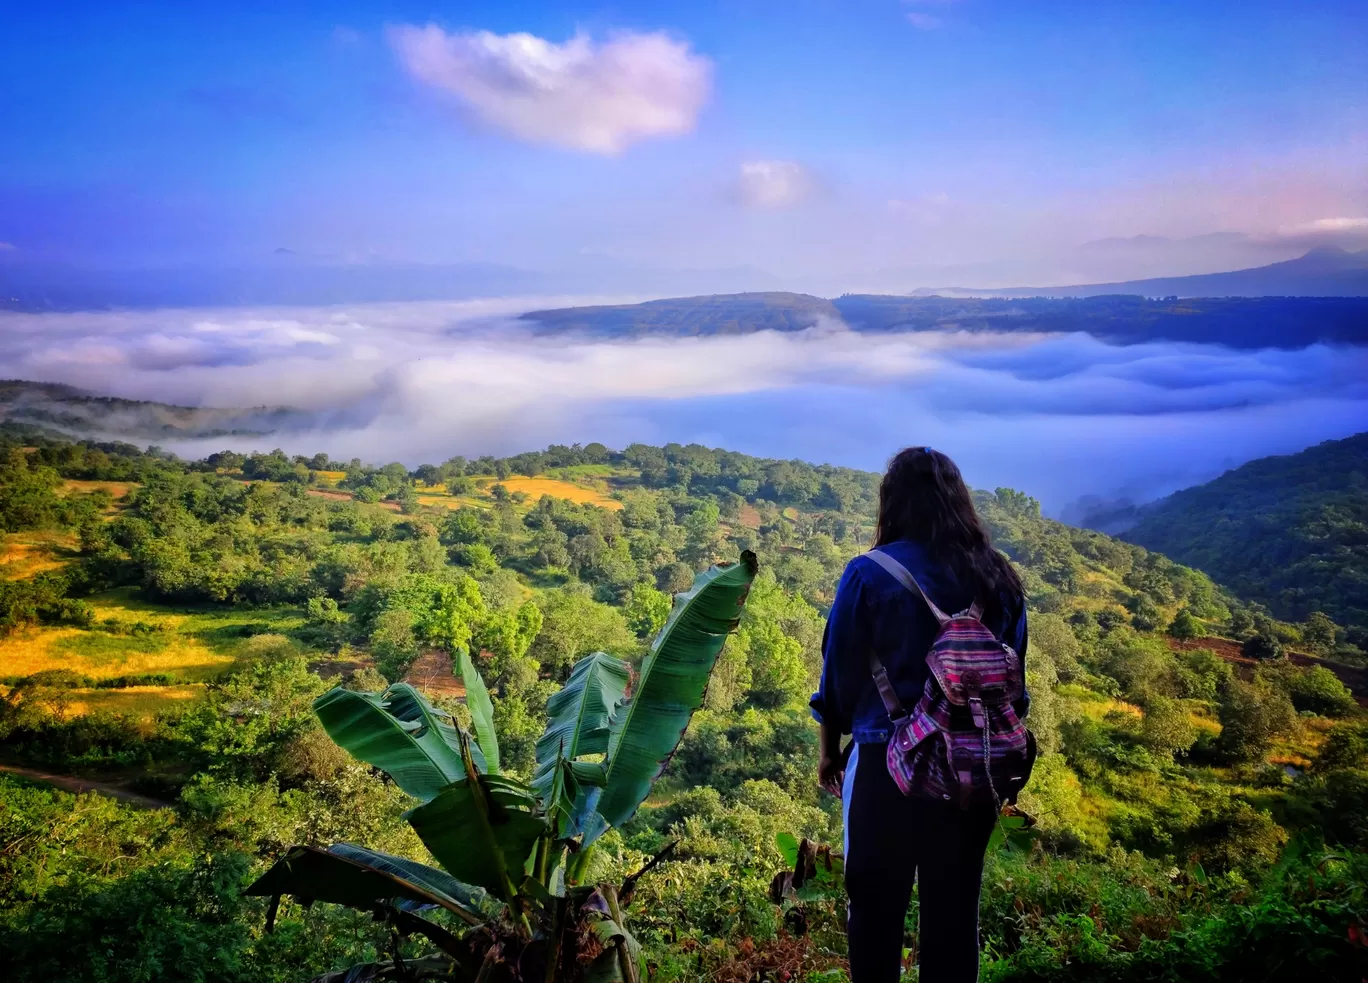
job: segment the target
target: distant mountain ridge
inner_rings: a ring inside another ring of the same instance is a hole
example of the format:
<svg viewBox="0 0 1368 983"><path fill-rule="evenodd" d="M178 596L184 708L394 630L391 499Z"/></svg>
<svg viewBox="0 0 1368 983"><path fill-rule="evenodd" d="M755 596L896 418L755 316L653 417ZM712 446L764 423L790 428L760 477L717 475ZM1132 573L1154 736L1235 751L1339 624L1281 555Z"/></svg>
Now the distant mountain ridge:
<svg viewBox="0 0 1368 983"><path fill-rule="evenodd" d="M1319 247L1300 257L1259 267L1228 272L1056 287L1022 287L995 289L953 288L919 288L913 292L915 296L995 297L1011 298L1092 297L1116 294L1132 294L1154 298L1175 296L1179 298L1205 297L1368 297L1368 250L1352 252L1336 247Z"/></svg>
<svg viewBox="0 0 1368 983"><path fill-rule="evenodd" d="M1241 596L1266 604L1279 617L1298 621L1319 609L1341 623L1368 630L1368 432L1348 438L1325 442L1295 454L1262 458L1242 465L1205 484L1186 489L1136 510L1136 523L1120 537L1202 570Z"/></svg>
<svg viewBox="0 0 1368 983"><path fill-rule="evenodd" d="M947 331L1061 333L1083 332L1124 345L1160 340L1221 344L1239 348L1300 348L1319 342L1368 346L1368 297L1203 298L1183 300L1154 300L1134 295L1081 298L961 298L878 295L846 295L830 300L804 294L774 292L683 297L634 304L541 310L524 313L520 319L539 332L573 331L611 337L742 334L765 330L798 331L829 322L868 332Z"/></svg>

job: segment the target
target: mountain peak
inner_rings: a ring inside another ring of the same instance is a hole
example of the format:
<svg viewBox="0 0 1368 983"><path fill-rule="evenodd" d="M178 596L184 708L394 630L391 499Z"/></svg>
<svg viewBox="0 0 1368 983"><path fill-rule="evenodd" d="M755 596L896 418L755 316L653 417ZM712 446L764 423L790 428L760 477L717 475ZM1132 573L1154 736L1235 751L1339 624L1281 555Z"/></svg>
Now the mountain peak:
<svg viewBox="0 0 1368 983"><path fill-rule="evenodd" d="M1352 252L1341 247L1332 245L1313 247L1294 262L1300 266L1311 266L1319 270L1337 270L1358 269L1368 267L1368 251Z"/></svg>

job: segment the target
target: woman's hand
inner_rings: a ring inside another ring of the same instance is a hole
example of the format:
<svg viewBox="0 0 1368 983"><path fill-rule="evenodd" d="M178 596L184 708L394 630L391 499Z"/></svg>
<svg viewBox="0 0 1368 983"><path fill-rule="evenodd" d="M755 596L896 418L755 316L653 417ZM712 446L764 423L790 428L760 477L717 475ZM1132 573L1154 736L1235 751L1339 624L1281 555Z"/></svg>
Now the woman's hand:
<svg viewBox="0 0 1368 983"><path fill-rule="evenodd" d="M846 758L840 747L841 733L823 722L820 727L820 753L818 771L819 786L839 799L842 795Z"/></svg>
<svg viewBox="0 0 1368 983"><path fill-rule="evenodd" d="M821 788L838 798L842 795L845 768L843 758L839 750L833 755L824 747L820 753L818 770L819 784Z"/></svg>

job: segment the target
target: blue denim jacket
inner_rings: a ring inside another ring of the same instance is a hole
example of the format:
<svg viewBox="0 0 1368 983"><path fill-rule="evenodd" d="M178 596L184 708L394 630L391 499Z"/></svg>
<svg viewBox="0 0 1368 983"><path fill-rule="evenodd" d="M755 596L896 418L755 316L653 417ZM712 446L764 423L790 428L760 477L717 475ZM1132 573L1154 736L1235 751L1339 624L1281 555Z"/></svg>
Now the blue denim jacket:
<svg viewBox="0 0 1368 983"><path fill-rule="evenodd" d="M937 622L924 604L870 558L860 556L851 561L841 578L826 626L823 644L823 667L819 688L810 701L814 718L853 736L856 743L885 743L891 738L892 724L871 677L868 656L871 646L882 661L904 707L911 709L923 692L929 669L924 658L937 632ZM957 583L950 571L930 563L923 545L910 541L899 541L880 547L912 573L925 592L943 611L954 613L969 607L973 599L969 590ZM1004 598L1006 614L1001 622L986 625L1021 655L1024 669L1027 644L1027 618L1022 598ZM1023 717L1030 706L1028 695L1015 708Z"/></svg>

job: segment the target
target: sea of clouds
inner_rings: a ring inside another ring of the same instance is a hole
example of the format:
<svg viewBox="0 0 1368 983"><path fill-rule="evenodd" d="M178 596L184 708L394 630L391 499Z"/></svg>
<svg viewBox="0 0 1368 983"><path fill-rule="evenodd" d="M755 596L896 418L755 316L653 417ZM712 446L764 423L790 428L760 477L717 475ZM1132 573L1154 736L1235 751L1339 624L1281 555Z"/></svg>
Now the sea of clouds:
<svg viewBox="0 0 1368 983"><path fill-rule="evenodd" d="M229 446L389 461L438 462L453 455L508 454L556 443L698 442L745 452L876 469L901 445L932 444L952 454L976 486L1010 485L1033 493L1054 513L1086 494L1142 501L1211 477L1246 460L1368 430L1368 350L1317 345L1295 351L1244 351L1194 344L1109 345L1090 336L944 333L862 334L828 322L800 332L685 338L620 339L534 333L514 316L521 310L567 304L571 297L325 307L26 314L0 313L0 376L71 384L103 394L200 406L288 405L302 410L299 427L262 438L221 438L170 445L180 453L197 456Z"/></svg>

